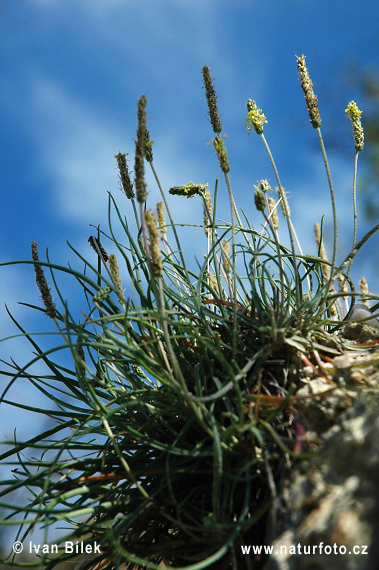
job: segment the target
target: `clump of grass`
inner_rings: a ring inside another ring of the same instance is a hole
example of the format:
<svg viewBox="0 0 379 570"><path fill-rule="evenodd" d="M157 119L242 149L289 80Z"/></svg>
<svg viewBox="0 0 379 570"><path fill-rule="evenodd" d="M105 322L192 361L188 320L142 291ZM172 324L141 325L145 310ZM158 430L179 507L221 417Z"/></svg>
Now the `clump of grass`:
<svg viewBox="0 0 379 570"><path fill-rule="evenodd" d="M74 250L84 269L79 271L40 261L34 241L32 261L24 261L34 266L45 310L62 338L55 350L45 350L11 317L23 336L29 340L36 355L27 365L3 362L3 374L10 379L1 396L1 402L52 418L54 426L27 442L14 441L0 457L2 463L16 467L16 478L3 482L0 494L3 498L22 487L29 491L29 504L17 505L1 500L10 510L2 524L19 524L18 540L24 540L36 524L42 524L47 535L52 526L64 527L68 532L57 541L62 547L58 555L42 554L39 564L48 569L75 557L63 550L66 540L100 546L101 551L82 558L80 568L258 568L260 560L241 556L241 544L267 544L275 534L275 522L282 481L294 461L308 453L301 440L304 427L296 396L302 366L310 363L321 376L329 374L321 368L323 356L343 350L341 340L328 331L340 325L343 316L338 299L357 296L348 273L356 253L379 227L374 228L356 244L356 217L352 251L337 265L337 220L333 187L320 129L321 119L304 56L297 60L311 122L317 131L329 183L334 225L333 257L329 262L324 249L321 226L316 226L317 255L304 255L292 222L288 201L262 127L269 121L251 98L247 103L247 128L260 136L271 160L276 182L277 199L266 179L256 184L255 203L263 224L255 225L237 208L232 191L229 161L209 68L203 68L206 97L215 138L211 142L217 154L230 201L230 223L217 220L217 181L212 198L206 184L181 181L169 191L177 199L202 199L204 206L204 222L197 227L207 246L204 260L196 272L187 267L180 239L154 165L151 138L146 127L146 96L139 99L134 190L124 153L116 155L122 189L131 204L138 230L134 233L122 207L109 194L109 231L89 238L97 258L96 266ZM66 271L81 287L89 306L77 320L60 292L56 275ZM14 383L27 380L51 400L51 408L36 409L23 402L9 402L6 395ZM155 215L152 204L146 209L145 161L150 165L162 196ZM53 304L43 267L49 270L62 308ZM55 351L70 350L71 364L62 365L54 360ZM283 216L291 247L283 246L279 209ZM37 376L32 370L36 361L45 364L46 374ZM124 244L114 234L114 218L124 234ZM353 126L358 113L349 105ZM356 180L356 165L354 171L354 201ZM15 556L8 564L18 564Z"/></svg>

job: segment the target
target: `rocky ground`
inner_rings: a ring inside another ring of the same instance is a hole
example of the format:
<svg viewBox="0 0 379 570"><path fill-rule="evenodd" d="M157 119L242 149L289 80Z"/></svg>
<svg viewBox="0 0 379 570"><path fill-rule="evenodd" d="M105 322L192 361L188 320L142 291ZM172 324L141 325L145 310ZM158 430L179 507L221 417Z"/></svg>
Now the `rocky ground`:
<svg viewBox="0 0 379 570"><path fill-rule="evenodd" d="M352 323L344 327L337 340L346 347L343 354L330 359L324 366L328 372L325 378L316 375L312 369L305 370L304 385L296 395L307 395L325 392L331 388L330 377L338 387L322 398L307 398L299 406L307 422L306 440L314 455L292 465L277 507L277 536L274 542L274 552L266 565L265 570L315 570L329 568L336 570L377 570L379 566L379 330L360 323ZM281 545L286 545L288 554L280 554Z"/></svg>

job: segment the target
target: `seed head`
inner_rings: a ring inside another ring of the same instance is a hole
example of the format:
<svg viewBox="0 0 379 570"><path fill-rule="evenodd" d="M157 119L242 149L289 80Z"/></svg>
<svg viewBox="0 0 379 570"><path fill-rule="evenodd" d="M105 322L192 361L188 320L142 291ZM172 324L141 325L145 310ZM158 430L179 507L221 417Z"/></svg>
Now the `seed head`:
<svg viewBox="0 0 379 570"><path fill-rule="evenodd" d="M346 278L341 274L340 273L337 277L337 281L339 286L340 292L344 293L348 292L348 287ZM347 296L342 296L342 299L346 300L347 298Z"/></svg>
<svg viewBox="0 0 379 570"><path fill-rule="evenodd" d="M290 217L290 210L285 189L281 186L282 187L277 187L276 189L279 199L281 199L280 203L284 217L289 219Z"/></svg>
<svg viewBox="0 0 379 570"><path fill-rule="evenodd" d="M216 134L220 133L222 129L222 124L219 115L217 107L217 96L213 86L213 82L210 73L209 67L205 66L202 69L203 79L206 92L206 99L207 99L209 115L213 130Z"/></svg>
<svg viewBox="0 0 379 570"><path fill-rule="evenodd" d="M221 250L223 267L225 271L226 274L229 275L231 271L231 255L229 242L227 240L223 240L221 243Z"/></svg>
<svg viewBox="0 0 379 570"><path fill-rule="evenodd" d="M99 290L93 297L93 301L96 303L100 303L108 298L112 291L111 287L107 286L105 286Z"/></svg>
<svg viewBox="0 0 379 570"><path fill-rule="evenodd" d="M118 153L120 154L115 155L117 162L119 173L120 180L123 190L128 199L134 198L133 186L130 178L126 160L126 154Z"/></svg>
<svg viewBox="0 0 379 570"><path fill-rule="evenodd" d="M155 216L151 209L145 212L145 219L146 225L148 229L150 242L150 253L151 257L150 260L152 269L152 273L154 277L159 277L162 275L163 267L161 252L158 233L157 225Z"/></svg>
<svg viewBox="0 0 379 570"><path fill-rule="evenodd" d="M362 111L358 107L354 101L351 101L348 105L345 111L346 115L352 122L355 141L355 148L358 153L363 149L364 143L364 132L361 123L361 117Z"/></svg>
<svg viewBox="0 0 379 570"><path fill-rule="evenodd" d="M319 223L316 222L314 226L315 235L316 239L316 244L319 250L319 254L322 259L328 261L328 257L326 251L324 241L322 237ZM322 264L321 267L322 271L325 281L329 281L330 277L330 266L327 264Z"/></svg>
<svg viewBox="0 0 379 570"><path fill-rule="evenodd" d="M154 144L154 140L150 140L150 136L149 132L147 128L145 128L144 138L145 142L145 157L147 161L147 162L151 163L153 160L153 155L152 148Z"/></svg>
<svg viewBox="0 0 379 570"><path fill-rule="evenodd" d="M122 296L123 295L123 291L122 282L120 277L118 264L116 255L114 254L110 254L109 257L109 267L113 282Z"/></svg>
<svg viewBox="0 0 379 570"><path fill-rule="evenodd" d="M210 193L206 188L203 193L204 207L204 212L203 210L204 218L204 229L206 234L208 235L209 228L212 226L212 220L213 206L211 197Z"/></svg>
<svg viewBox="0 0 379 570"><path fill-rule="evenodd" d="M78 358L76 360L76 365L77 371L81 377L85 377L86 370L85 361L85 355L82 342L82 339L79 335L77 339L77 344L75 350Z"/></svg>
<svg viewBox="0 0 379 570"><path fill-rule="evenodd" d="M268 208L271 219L273 229L278 229L279 227L279 219L277 209L277 203L273 197L269 197L268 200Z"/></svg>
<svg viewBox="0 0 379 570"><path fill-rule="evenodd" d="M219 161L221 170L226 174L230 171L230 166L225 145L224 144L224 139L226 139L226 133L223 138L219 135L214 138L209 144L213 145L216 151Z"/></svg>
<svg viewBox="0 0 379 570"><path fill-rule="evenodd" d="M139 365L135 364L131 364L131 368L135 374L141 378L145 378L145 379L149 378L147 376Z"/></svg>
<svg viewBox="0 0 379 570"><path fill-rule="evenodd" d="M95 236L91 236L87 239L90 245L98 255L104 262L105 263L107 262L109 258L107 253L101 244L97 239Z"/></svg>
<svg viewBox="0 0 379 570"><path fill-rule="evenodd" d="M146 146L145 132L146 130L146 111L145 111L147 100L143 94L139 100L137 113L138 121L135 160L135 182L137 198L138 202L143 204L146 200L147 195L146 184L144 178L144 161Z"/></svg>
<svg viewBox="0 0 379 570"><path fill-rule="evenodd" d="M212 273L207 273L207 277L209 285L214 289L217 290L218 286L217 280L214 275L210 274Z"/></svg>
<svg viewBox="0 0 379 570"><path fill-rule="evenodd" d="M80 336L79 338L78 336L77 341L76 351L80 359L85 362L85 355L82 343L82 340Z"/></svg>
<svg viewBox="0 0 379 570"><path fill-rule="evenodd" d="M305 60L305 56L303 54L301 57L297 57L297 62L298 70L300 77L301 81L301 85L305 96L307 108L311 123L314 128L320 127L322 123L319 110L317 97L314 92L313 88L313 84L306 66Z"/></svg>
<svg viewBox="0 0 379 570"><path fill-rule="evenodd" d="M34 266L36 277L36 282L40 292L45 308L45 313L51 318L55 318L57 311L54 303L52 299L51 293L41 265L38 264L39 260L38 252L37 248L37 244L34 240L31 245L32 257L33 261L36 262Z"/></svg>
<svg viewBox="0 0 379 570"><path fill-rule="evenodd" d="M161 201L157 203L157 212L159 229L161 233L162 234L168 233L167 232L167 230L165 217L164 210L164 206L162 201Z"/></svg>
<svg viewBox="0 0 379 570"><path fill-rule="evenodd" d="M255 197L255 204L258 211L262 211L263 212L265 208L265 202L264 193L259 189L258 188L255 192L254 199Z"/></svg>
<svg viewBox="0 0 379 570"><path fill-rule="evenodd" d="M365 298L369 293L368 284L366 278L362 276L359 282L360 289L362 296L362 303L366 305L369 309L369 304L368 300L364 300Z"/></svg>

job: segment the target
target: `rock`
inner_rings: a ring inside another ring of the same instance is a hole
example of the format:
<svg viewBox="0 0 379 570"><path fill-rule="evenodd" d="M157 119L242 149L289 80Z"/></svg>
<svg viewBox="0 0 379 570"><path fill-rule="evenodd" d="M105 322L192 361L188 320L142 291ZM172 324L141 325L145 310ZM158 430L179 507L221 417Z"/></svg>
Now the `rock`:
<svg viewBox="0 0 379 570"><path fill-rule="evenodd" d="M274 552L264 570L322 570L329 567L335 570L376 570L379 566L379 485L379 397L377 393L368 392L362 394L355 403L338 417L333 426L323 435L321 451L311 460L305 460L300 464L294 464L283 492L284 513L279 523L281 530L273 542ZM360 549L361 554L353 554L356 547Z"/></svg>

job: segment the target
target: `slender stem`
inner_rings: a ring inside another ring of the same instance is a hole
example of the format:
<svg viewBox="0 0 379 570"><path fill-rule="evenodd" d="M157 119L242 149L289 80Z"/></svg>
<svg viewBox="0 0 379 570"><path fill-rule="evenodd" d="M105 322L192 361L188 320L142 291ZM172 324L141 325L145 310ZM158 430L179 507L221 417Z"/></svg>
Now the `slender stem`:
<svg viewBox="0 0 379 570"><path fill-rule="evenodd" d="M330 290L333 289L333 282L335 278L335 271L337 251L337 232L338 228L337 221L337 214L334 189L331 175L329 165L323 140L320 127L317 127L316 129L318 136L328 180L332 205L333 227L333 249L331 267L330 276L327 288L323 300L320 304L320 313L322 309ZM331 306L329 304L326 310Z"/></svg>
<svg viewBox="0 0 379 570"><path fill-rule="evenodd" d="M237 342L237 291L236 282L237 284L236 275L236 256L235 233L235 226L234 209L235 207L233 195L231 187L229 174L225 171L225 180L229 195L231 210L232 239L232 279L233 301L233 335L232 337L233 357L234 360L236 356Z"/></svg>
<svg viewBox="0 0 379 570"><path fill-rule="evenodd" d="M291 227L293 232L294 238L300 254L302 257L304 256L297 234L291 220L290 221ZM311 290L311 286L309 277L307 274L306 279L309 291Z"/></svg>
<svg viewBox="0 0 379 570"><path fill-rule="evenodd" d="M138 214L136 206L135 200L133 197L131 200L134 213L136 222L137 230L138 231L140 227L138 216Z"/></svg>
<svg viewBox="0 0 379 570"><path fill-rule="evenodd" d="M356 189L357 171L358 159L359 151L356 151L354 163L353 187L353 217L354 223L353 244L353 250L355 246L356 245L357 229L357 217L356 196Z"/></svg>
<svg viewBox="0 0 379 570"><path fill-rule="evenodd" d="M283 301L285 297L284 269L279 240L278 233L273 224L272 219L272 212L269 216L263 211L263 215L267 223L270 228L275 242L276 248L278 255L279 269L280 277L280 281L281 295ZM266 206L269 212L269 205L268 200L266 194L265 196Z"/></svg>
<svg viewBox="0 0 379 570"><path fill-rule="evenodd" d="M353 184L353 241L352 250L353 252L356 246L357 232L357 217L356 194L356 189L357 171L358 159L359 151L356 151L354 163ZM349 265L346 271L347 276L352 268L353 256L350 261ZM346 281L346 278L341 286L343 287Z"/></svg>
<svg viewBox="0 0 379 570"><path fill-rule="evenodd" d="M280 195L282 199L283 209L284 210L288 228L291 246L292 255L295 278L295 285L296 305L298 309L301 302L301 286L298 272L297 268L295 246L294 238L292 229L292 225L290 221L290 213L288 209L287 202L284 196L284 190L280 180L279 174L272 154L269 146L263 133L260 135L263 142L269 157L275 176L277 182Z"/></svg>
<svg viewBox="0 0 379 570"><path fill-rule="evenodd" d="M244 230L244 226L243 225L240 217L238 211L233 195L231 197L231 201L232 207L236 216L237 221L239 225L240 231L242 231L242 233L247 244L248 245L251 252L255 254L255 251L251 243Z"/></svg>
<svg viewBox="0 0 379 570"><path fill-rule="evenodd" d="M318 126L316 130L318 135L320 145L323 157L328 180L332 205L333 227L333 250L331 272L331 279L333 279L336 260L337 246L337 215L334 189L332 180L328 161L324 144L320 128Z"/></svg>

